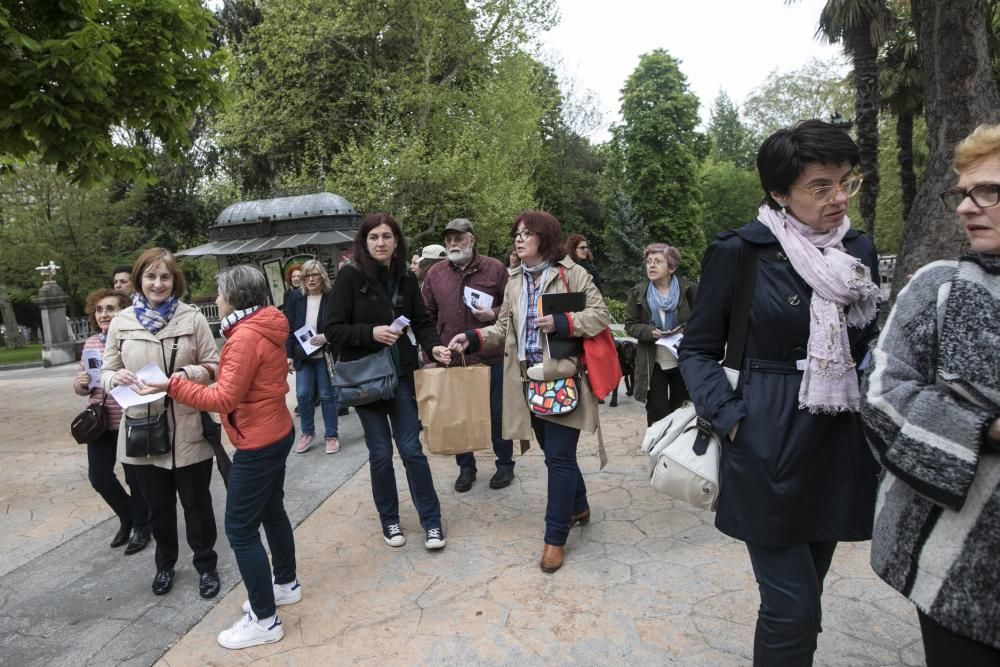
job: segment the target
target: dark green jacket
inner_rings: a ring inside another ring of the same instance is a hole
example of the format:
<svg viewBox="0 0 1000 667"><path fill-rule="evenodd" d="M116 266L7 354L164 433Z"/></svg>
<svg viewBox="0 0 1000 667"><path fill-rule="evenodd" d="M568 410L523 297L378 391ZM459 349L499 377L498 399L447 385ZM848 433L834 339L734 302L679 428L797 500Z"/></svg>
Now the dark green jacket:
<svg viewBox="0 0 1000 667"><path fill-rule="evenodd" d="M644 279L633 287L627 295L625 329L628 335L637 339L637 348L634 384L634 398L642 403L646 402L651 376L655 363L655 339L651 333L656 327L651 324L652 314L646 298L649 280ZM679 326L685 324L690 317L697 291L697 283L678 274L681 292L677 321Z"/></svg>

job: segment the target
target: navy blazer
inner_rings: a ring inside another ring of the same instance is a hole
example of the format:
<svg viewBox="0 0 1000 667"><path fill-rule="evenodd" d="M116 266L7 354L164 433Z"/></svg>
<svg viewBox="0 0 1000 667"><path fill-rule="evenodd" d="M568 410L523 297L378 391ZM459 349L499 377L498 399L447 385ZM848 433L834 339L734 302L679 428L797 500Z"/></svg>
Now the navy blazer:
<svg viewBox="0 0 1000 667"><path fill-rule="evenodd" d="M292 291L290 298L284 305L284 313L289 322L289 335L286 341L286 357L293 360L295 370L299 370L306 356L301 346L294 336L294 331L306 325L307 298L297 289ZM333 292L330 290L323 293L317 318L316 333L323 333L325 325L332 312L333 298Z"/></svg>

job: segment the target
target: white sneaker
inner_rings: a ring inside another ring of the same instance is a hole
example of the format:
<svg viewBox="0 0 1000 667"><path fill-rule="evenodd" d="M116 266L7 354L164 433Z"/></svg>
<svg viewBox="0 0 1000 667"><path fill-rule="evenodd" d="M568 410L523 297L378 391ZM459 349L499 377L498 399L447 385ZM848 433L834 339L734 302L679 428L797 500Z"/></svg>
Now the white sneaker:
<svg viewBox="0 0 1000 667"><path fill-rule="evenodd" d="M425 548L429 550L434 550L444 548L446 545L446 541L443 532L441 528L429 528L426 533Z"/></svg>
<svg viewBox="0 0 1000 667"><path fill-rule="evenodd" d="M300 434L294 448L295 453L304 453L310 448L314 437L314 435Z"/></svg>
<svg viewBox="0 0 1000 667"><path fill-rule="evenodd" d="M296 580L290 589L286 589L283 585L273 584L275 603L276 607L298 603L302 598L302 588L300 583ZM245 614L252 611L249 600L245 600L241 608Z"/></svg>
<svg viewBox="0 0 1000 667"><path fill-rule="evenodd" d="M280 641L284 635L283 627L279 618L275 616L271 626L266 628L259 624L257 619L252 612L248 612L230 628L218 634L218 643L223 647L229 649L240 649Z"/></svg>

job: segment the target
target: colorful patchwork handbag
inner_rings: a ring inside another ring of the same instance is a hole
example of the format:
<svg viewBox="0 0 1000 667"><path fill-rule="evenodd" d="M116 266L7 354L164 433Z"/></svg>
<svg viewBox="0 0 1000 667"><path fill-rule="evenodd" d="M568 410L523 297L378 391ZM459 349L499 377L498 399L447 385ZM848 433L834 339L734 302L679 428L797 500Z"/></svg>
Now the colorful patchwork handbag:
<svg viewBox="0 0 1000 667"><path fill-rule="evenodd" d="M557 416L569 414L575 410L579 401L579 394L577 381L575 376L551 380L527 380L525 386L527 405L534 414L545 416Z"/></svg>

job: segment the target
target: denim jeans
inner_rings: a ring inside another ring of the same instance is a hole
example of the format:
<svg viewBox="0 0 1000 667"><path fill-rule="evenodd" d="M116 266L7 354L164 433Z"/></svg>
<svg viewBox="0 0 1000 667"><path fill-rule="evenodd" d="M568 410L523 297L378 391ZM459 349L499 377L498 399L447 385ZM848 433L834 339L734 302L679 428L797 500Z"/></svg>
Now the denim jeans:
<svg viewBox="0 0 1000 667"><path fill-rule="evenodd" d="M502 409L503 365L502 361L490 365L490 398L491 420L491 438L493 450L496 456L496 466L498 470L502 467L514 468L515 463L513 459L513 440L502 439ZM456 455L456 463L462 468L469 468L476 471L475 456L473 452Z"/></svg>
<svg viewBox="0 0 1000 667"><path fill-rule="evenodd" d="M837 542L817 542L773 548L768 548L747 544L761 599L755 633L753 662L754 666L807 667L812 665L822 618L821 599L824 579L830 566Z"/></svg>
<svg viewBox="0 0 1000 667"><path fill-rule="evenodd" d="M257 450L236 450L230 472L225 514L225 532L247 589L254 614L259 618L268 618L276 613L270 566L258 530L263 524L273 563L274 583L285 584L293 582L296 577L295 549L292 527L283 505L286 460L295 436L294 428L287 436L278 442Z"/></svg>
<svg viewBox="0 0 1000 667"><path fill-rule="evenodd" d="M330 382L325 360L321 355L318 359L314 358L305 359L296 373L296 394L300 417L301 434L312 435L316 434L314 419L315 412L314 397L318 395L324 422L324 438L338 437L338 408L336 391Z"/></svg>
<svg viewBox="0 0 1000 667"><path fill-rule="evenodd" d="M400 377L394 399L356 407L356 411L361 422L369 452L370 473L373 497L383 527L389 524L399 523L398 496L392 459L393 436L406 473L410 494L419 516L421 525L425 530L442 527L440 505L434 486L430 467L419 440L418 413L412 374Z"/></svg>
<svg viewBox="0 0 1000 667"><path fill-rule="evenodd" d="M547 501L545 519L545 543L556 546L564 546L569 532L572 514L583 512L589 508L585 483L577 462L577 448L580 430L552 422L531 415L531 426L544 453L544 459L548 472Z"/></svg>

